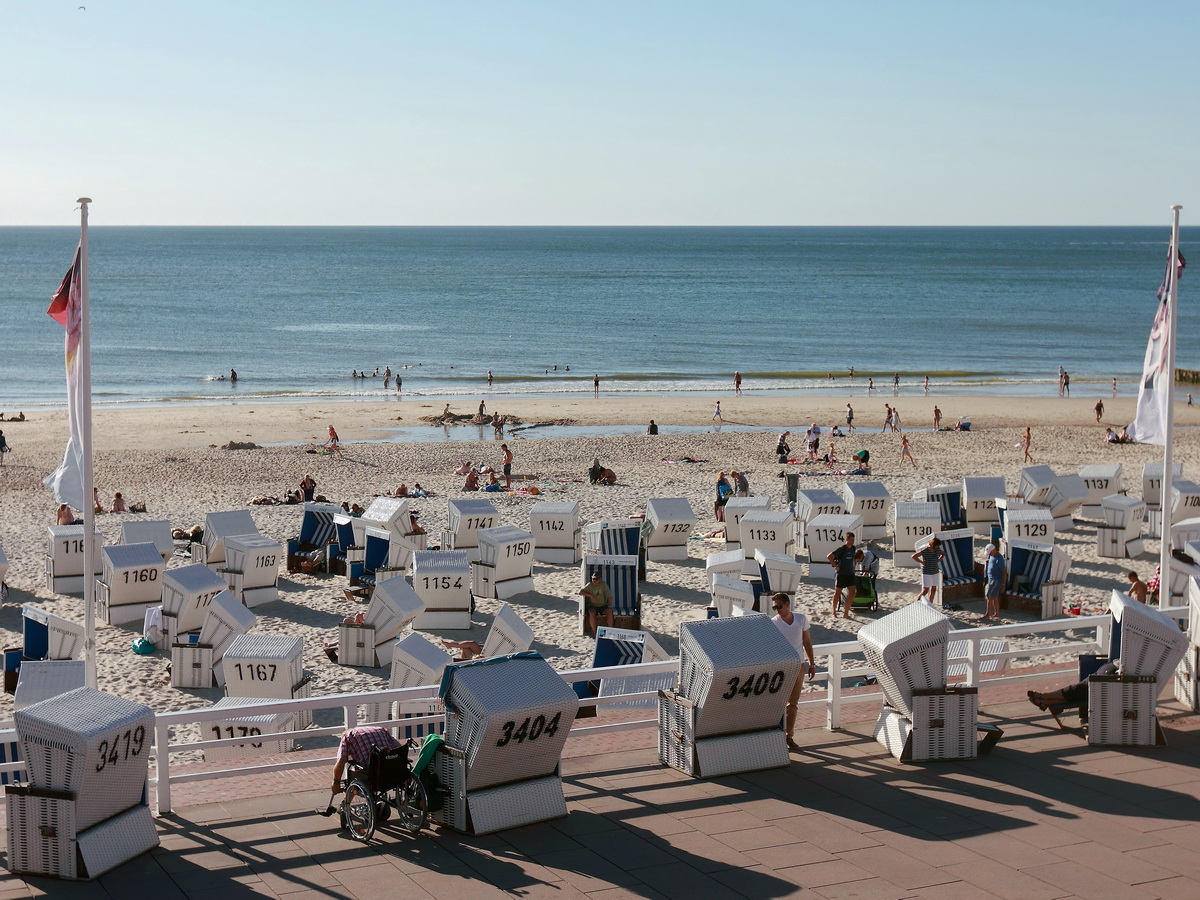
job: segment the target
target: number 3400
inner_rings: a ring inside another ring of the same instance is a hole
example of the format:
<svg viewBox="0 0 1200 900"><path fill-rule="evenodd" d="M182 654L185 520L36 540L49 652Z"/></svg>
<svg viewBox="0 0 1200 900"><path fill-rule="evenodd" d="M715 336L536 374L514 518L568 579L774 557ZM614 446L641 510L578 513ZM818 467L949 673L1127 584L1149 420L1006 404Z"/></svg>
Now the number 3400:
<svg viewBox="0 0 1200 900"><path fill-rule="evenodd" d="M782 670L771 673L765 672L757 674L751 674L743 679L737 676L730 678L728 682L728 690L722 695L722 699L733 699L739 695L746 698L753 696L760 696L766 693L774 694L779 692L783 685L786 676Z"/></svg>

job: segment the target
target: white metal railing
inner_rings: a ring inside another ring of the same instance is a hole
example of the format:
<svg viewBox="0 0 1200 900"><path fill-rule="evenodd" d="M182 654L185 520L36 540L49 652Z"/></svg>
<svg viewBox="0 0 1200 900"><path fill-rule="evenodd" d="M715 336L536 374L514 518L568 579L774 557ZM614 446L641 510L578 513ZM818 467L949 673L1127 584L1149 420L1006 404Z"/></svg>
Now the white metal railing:
<svg viewBox="0 0 1200 900"><path fill-rule="evenodd" d="M335 753L280 763L236 765L228 768L198 772L171 772L171 754L247 744L248 737L172 742L171 729L227 720L243 715L341 709L341 725L253 736L272 742L297 737L335 736L358 723L358 707L369 704L433 698L439 693L437 685L331 695L239 707L231 706L155 714L155 800L160 815L171 811L171 785L233 776L330 765ZM949 640L966 642L966 653L951 660L967 665L966 685L980 686L980 664L990 660L1013 660L1065 652L1102 652L1108 648L1112 617L1105 614L951 631ZM840 729L846 705L880 701L881 691L845 693L844 681L871 677L875 671L866 665L857 640L815 645L815 655L826 660L826 671L813 678L825 688L818 696L800 700L800 707L825 707L827 729ZM566 683L677 672L678 659L602 669L559 670ZM1071 630L1076 632L1095 629L1091 640L1078 639L988 654L981 653L982 640ZM576 738L658 725L656 716L594 725L576 725L569 734ZM655 690L589 698L587 705L607 706L657 698ZM993 675L981 683L994 686L1042 676L1046 673L1008 673ZM440 715L384 720L386 726L415 726L435 723ZM16 740L12 721L0 723L0 743ZM24 773L23 761L0 763L0 773ZM1177 619L1188 616L1188 606L1161 609Z"/></svg>

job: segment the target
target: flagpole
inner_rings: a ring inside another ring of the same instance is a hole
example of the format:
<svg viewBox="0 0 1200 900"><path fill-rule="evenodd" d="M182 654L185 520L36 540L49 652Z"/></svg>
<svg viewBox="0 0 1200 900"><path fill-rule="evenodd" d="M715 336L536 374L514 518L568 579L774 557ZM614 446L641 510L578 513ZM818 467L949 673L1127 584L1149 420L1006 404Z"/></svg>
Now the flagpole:
<svg viewBox="0 0 1200 900"><path fill-rule="evenodd" d="M92 399L90 345L88 213L89 198L79 198L81 213L80 344L80 391L83 401L80 407L83 458L82 473L84 500L84 605L85 627L84 656L86 686L97 688L97 669L95 627L95 514L92 437Z"/></svg>
<svg viewBox="0 0 1200 900"><path fill-rule="evenodd" d="M1167 277L1169 314L1170 318L1166 365L1167 387L1164 422L1165 433L1163 474L1161 494L1162 521L1159 572L1159 607L1171 606L1170 567L1172 545L1171 534L1173 498L1173 456L1172 451L1174 420L1174 404L1176 361L1176 333L1178 313L1178 273L1180 205L1173 205L1172 209L1173 215L1170 252Z"/></svg>

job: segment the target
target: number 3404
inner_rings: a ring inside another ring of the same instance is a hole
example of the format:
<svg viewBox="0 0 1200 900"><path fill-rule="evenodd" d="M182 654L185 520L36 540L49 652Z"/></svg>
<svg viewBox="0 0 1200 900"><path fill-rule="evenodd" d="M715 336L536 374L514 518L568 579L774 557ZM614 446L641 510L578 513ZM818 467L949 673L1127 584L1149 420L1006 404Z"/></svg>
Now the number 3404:
<svg viewBox="0 0 1200 900"><path fill-rule="evenodd" d="M562 713L558 712L547 722L545 716L528 717L518 726L515 721L505 722L503 726L503 735L496 743L496 747L505 747L511 742L522 743L527 740L531 741L536 740L543 735L553 737L560 725Z"/></svg>

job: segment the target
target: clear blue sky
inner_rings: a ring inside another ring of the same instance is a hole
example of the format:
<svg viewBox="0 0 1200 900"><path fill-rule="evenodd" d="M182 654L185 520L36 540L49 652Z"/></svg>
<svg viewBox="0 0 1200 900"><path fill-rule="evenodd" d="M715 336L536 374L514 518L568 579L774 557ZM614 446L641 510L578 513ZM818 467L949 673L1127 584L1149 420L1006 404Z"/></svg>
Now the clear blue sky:
<svg viewBox="0 0 1200 900"><path fill-rule="evenodd" d="M1200 140L1199 3L1086 0L791 2L472 2L256 2L252 0L4 0L0 10L0 225L72 224L75 197L91 195L95 224L481 224L798 224L1164 224L1171 203L1184 204L1183 221L1200 219L1197 156Z"/></svg>

